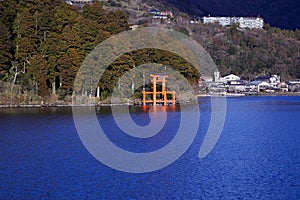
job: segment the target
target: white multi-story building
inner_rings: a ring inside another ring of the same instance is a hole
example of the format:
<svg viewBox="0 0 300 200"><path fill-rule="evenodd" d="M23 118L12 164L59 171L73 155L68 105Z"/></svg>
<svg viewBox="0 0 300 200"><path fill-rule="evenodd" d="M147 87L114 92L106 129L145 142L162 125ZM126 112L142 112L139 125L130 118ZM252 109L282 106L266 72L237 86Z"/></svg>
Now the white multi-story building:
<svg viewBox="0 0 300 200"><path fill-rule="evenodd" d="M231 21L230 17L203 17L203 22L204 24L211 23L219 23L223 26L227 26L231 25Z"/></svg>
<svg viewBox="0 0 300 200"><path fill-rule="evenodd" d="M257 18L251 17L212 17L208 16L210 17L203 17L203 22L204 24L211 23L218 23L223 26L229 26L233 24L239 24L239 27L242 28L250 28L248 29L257 28L263 28L264 22L264 21L262 18L258 17Z"/></svg>

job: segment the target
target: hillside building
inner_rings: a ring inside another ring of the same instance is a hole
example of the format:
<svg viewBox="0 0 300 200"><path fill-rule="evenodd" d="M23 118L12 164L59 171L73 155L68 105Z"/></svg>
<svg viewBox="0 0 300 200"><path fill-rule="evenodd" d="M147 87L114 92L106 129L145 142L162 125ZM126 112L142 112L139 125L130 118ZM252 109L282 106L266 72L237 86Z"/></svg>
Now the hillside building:
<svg viewBox="0 0 300 200"><path fill-rule="evenodd" d="M171 17L173 17L173 13L170 11L161 11L153 9L154 10L151 10L148 12L152 14L154 19L167 19Z"/></svg>
<svg viewBox="0 0 300 200"><path fill-rule="evenodd" d="M263 28L264 22L264 21L262 18L258 17L257 18L251 17L213 17L207 16L209 17L203 17L202 20L204 24L213 23L218 23L223 26L229 26L235 24L239 24L239 27L242 28L247 28L251 29L256 28Z"/></svg>

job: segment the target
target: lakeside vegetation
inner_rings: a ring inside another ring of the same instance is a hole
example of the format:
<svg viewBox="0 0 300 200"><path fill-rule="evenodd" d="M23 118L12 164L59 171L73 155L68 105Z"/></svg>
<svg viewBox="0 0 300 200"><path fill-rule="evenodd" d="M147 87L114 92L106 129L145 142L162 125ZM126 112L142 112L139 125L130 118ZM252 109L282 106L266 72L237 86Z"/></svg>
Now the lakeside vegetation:
<svg viewBox="0 0 300 200"><path fill-rule="evenodd" d="M6 0L0 2L0 104L20 104L61 103L70 102L70 96L72 92L74 78L86 55L98 44L113 35L129 29L128 16L122 10L108 11L104 10L101 3L96 2L91 5L85 5L81 11L74 7L60 0ZM180 22L166 24L162 22L161 26L177 30L189 35L201 44L211 55L223 75L231 73L238 74L246 79L250 79L256 75L265 74L280 74L283 80L288 80L300 77L300 30L290 31L271 27L267 25L264 30L239 30L237 26L227 27L222 27L216 24L207 25L201 24L187 24ZM158 63L174 67L188 79L192 85L196 85L199 78L195 70L188 62L169 52L151 49L146 49L137 52L133 52L120 57L112 63L99 86L101 91L101 101L111 94L112 87L119 77L131 68L147 63Z"/></svg>
<svg viewBox="0 0 300 200"><path fill-rule="evenodd" d="M110 12L104 11L101 4L97 3L85 6L81 13L73 6L68 5L60 0L49 0L41 1L37 0L29 1L17 1L8 0L0 2L0 12L2 13L0 23L1 36L0 45L0 80L11 85L10 93L17 97L24 96L33 96L37 95L41 98L48 98L52 95L62 98L72 93L72 83L77 71L86 55L100 42L112 35L128 29L127 16L122 11ZM20 90L14 91L14 85L18 85Z"/></svg>

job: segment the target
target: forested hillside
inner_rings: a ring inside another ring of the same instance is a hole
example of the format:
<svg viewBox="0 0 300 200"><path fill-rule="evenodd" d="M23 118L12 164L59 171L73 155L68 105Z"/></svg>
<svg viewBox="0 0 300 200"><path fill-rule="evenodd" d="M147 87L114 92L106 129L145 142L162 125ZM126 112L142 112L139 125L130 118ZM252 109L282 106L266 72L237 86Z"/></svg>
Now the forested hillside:
<svg viewBox="0 0 300 200"><path fill-rule="evenodd" d="M0 11L2 14L0 20L0 29L1 33L0 44L0 90L2 103L30 103L36 100L37 101L53 99L51 101L64 100L70 103L70 95L72 94L73 82L77 72L87 54L102 41L115 34L129 29L127 14L120 10L112 11L105 11L101 3L97 2L90 5L85 5L80 12L76 7L67 4L60 0L26 0L18 1L8 0L0 2ZM176 67L192 81L196 83L199 77L191 67L189 63L168 52L161 52L149 49L122 56L112 63L99 86L101 90L102 98L104 98L111 93L111 89L121 75L131 68L145 63L162 61L160 63L171 65ZM85 95L96 95L94 93Z"/></svg>
<svg viewBox="0 0 300 200"><path fill-rule="evenodd" d="M266 74L266 75L273 74L281 75L283 81L291 80L296 78L300 78L300 30L294 31L283 30L266 25L264 29L240 29L236 26L226 27L222 27L216 24L205 25L204 24L190 26L192 37L205 47L205 48L210 54L217 65L222 75L233 73L240 75L246 80L250 80L256 76Z"/></svg>
<svg viewBox="0 0 300 200"><path fill-rule="evenodd" d="M157 22L152 23L149 19L147 23L151 26L156 26L165 27L177 30L189 35L200 43L210 54L220 69L222 76L231 73L235 73L251 80L255 76L265 74L278 74L282 76L283 81L300 78L300 30L286 30L270 26L267 21L275 22L278 18L286 19L286 16L277 16L271 6L276 7L276 4L282 8L281 12L288 12L287 9L294 5L293 9L289 9L292 13L300 7L292 0L290 5L282 6L283 2L277 1L270 4L270 1L260 2L266 10L268 17L265 26L263 30L255 29L240 29L236 26L228 27L222 27L217 24L211 24L205 25L201 23L197 24L190 24L189 21L200 15L207 14L209 5L217 8L218 13L222 11L224 15L232 16L235 12L242 16L257 16L258 5L248 2L235 2L231 1L225 2L221 0L207 1L199 1L187 0L183 1L175 0L161 0L157 1L141 0L136 1L114 0L114 2L122 4L127 1L129 5L134 2L147 12L147 8L154 8L164 10L170 10L174 12L175 16L172 22L163 22L157 25ZM274 21L270 19L270 13L274 13ZM183 14L179 11L186 12L185 19L182 19ZM187 16L192 14L191 19ZM285 22L290 23L287 19ZM127 6L124 6L125 11Z"/></svg>
<svg viewBox="0 0 300 200"><path fill-rule="evenodd" d="M22 103L26 104L34 102L47 101L63 101L70 102L70 96L72 92L74 78L85 57L96 45L113 35L129 29L128 18L125 7L130 4L118 5L118 1L110 2L110 6L115 5L115 9L104 10L102 3L97 2L85 6L80 11L74 6L69 5L60 0L6 0L0 2L0 103ZM233 73L240 75L245 79L252 79L255 75L270 74L280 74L284 81L300 77L300 30L289 31L271 27L267 24L263 30L248 29L242 30L237 26L223 27L217 24L190 24L188 18L183 20L180 12L181 21L176 14L170 24L163 20L153 23L144 23L143 26L156 26L174 29L190 36L201 44L211 55L222 75ZM199 76L188 62L171 53L152 49L147 49L137 52L132 52L117 59L112 63L99 86L101 90L101 100L110 95L112 87L121 75L131 68L147 63L155 62L174 67L188 79L191 84L197 84ZM154 7L157 3L144 5L146 1L138 1L143 4L133 4L139 6L143 5L147 8ZM139 8L138 12L147 12Z"/></svg>

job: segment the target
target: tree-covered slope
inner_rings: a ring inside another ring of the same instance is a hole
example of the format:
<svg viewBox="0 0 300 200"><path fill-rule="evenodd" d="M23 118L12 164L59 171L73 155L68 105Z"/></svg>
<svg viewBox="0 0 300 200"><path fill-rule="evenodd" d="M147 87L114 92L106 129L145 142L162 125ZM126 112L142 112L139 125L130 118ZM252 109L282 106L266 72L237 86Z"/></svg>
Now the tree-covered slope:
<svg viewBox="0 0 300 200"><path fill-rule="evenodd" d="M147 13L149 8L172 9L173 4L163 7L167 1L158 1L147 4L145 0L133 1L114 1L107 2L103 5L98 2L85 6L80 10L60 0L25 0L19 1L7 0L0 2L0 88L1 98L18 98L22 101L30 102L34 97L47 99L54 96L63 99L72 93L73 82L77 72L87 54L98 44L113 35L129 29L127 11L126 7L141 13ZM190 24L188 18L184 19L182 13L175 11L174 19L169 23L161 19L160 23L145 24L145 26L156 26L174 29L190 36L201 44L210 54L220 70L222 75L234 73L246 79L250 79L257 75L268 74L280 74L284 81L300 78L300 31L289 31L271 27L267 24L264 29L240 29L236 26L222 27L217 24ZM109 95L119 76L135 66L154 62L172 66L187 78L193 84L197 83L199 76L188 62L169 52L148 49L137 52L132 52L121 57L114 61L99 86L102 94ZM88 90L84 90L81 94L86 94ZM93 96L95 91L89 91ZM182 20L178 20L179 14Z"/></svg>
<svg viewBox="0 0 300 200"><path fill-rule="evenodd" d="M102 4L98 3L91 5L86 5L80 13L75 7L60 0L26 0L18 1L8 0L0 2L0 29L1 33L0 44L0 81L8 83L12 85L11 89L16 84L22 88L17 93L24 94L28 92L35 93L43 97L51 96L50 94L58 94L61 96L71 94L74 80L76 73L86 55L99 43L110 36L117 33L128 30L127 15L121 11L108 12L103 9ZM5 90L5 87L0 89Z"/></svg>
<svg viewBox="0 0 300 200"><path fill-rule="evenodd" d="M281 75L283 81L287 81L296 78L300 78L300 31L289 31L271 27L267 25L264 29L240 29L236 26L228 27L222 27L216 24L207 25L199 24L190 26L193 38L203 45L205 49L209 52L222 74L225 75L230 73L234 73L240 75L246 79L251 79L255 76L265 74L277 74Z"/></svg>

